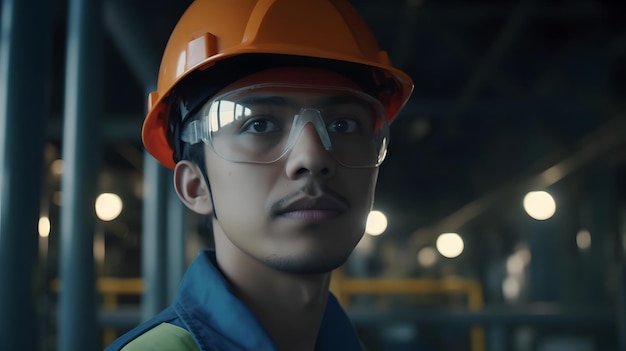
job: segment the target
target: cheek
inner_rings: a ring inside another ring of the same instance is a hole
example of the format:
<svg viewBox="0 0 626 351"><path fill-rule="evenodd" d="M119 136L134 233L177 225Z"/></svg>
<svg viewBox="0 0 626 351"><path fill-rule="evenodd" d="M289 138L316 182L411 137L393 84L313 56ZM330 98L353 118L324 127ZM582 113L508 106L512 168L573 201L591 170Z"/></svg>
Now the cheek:
<svg viewBox="0 0 626 351"><path fill-rule="evenodd" d="M336 186L335 189L342 193L349 200L351 207L351 215L346 219L345 226L342 230L347 233L352 233L349 235L359 238L364 233L367 217L373 206L375 190L377 179L377 170L351 170L346 172L340 185Z"/></svg>
<svg viewBox="0 0 626 351"><path fill-rule="evenodd" d="M354 170L354 173L349 178L348 182L351 193L356 200L354 205L369 213L373 204L376 185L377 181L378 169L373 170Z"/></svg>
<svg viewBox="0 0 626 351"><path fill-rule="evenodd" d="M250 221L257 228L260 220L266 216L270 202L296 190L292 181L285 181L283 168L229 162L216 158L208 157L207 162L207 168L215 209L219 219L238 222L243 225ZM365 222L367 216L372 207L378 173L378 169L354 169L340 168L332 179L327 180L329 186L346 197L350 201L353 212L352 220Z"/></svg>
<svg viewBox="0 0 626 351"><path fill-rule="evenodd" d="M257 217L263 214L265 210L267 198L272 187L272 179L271 175L247 164L241 164L211 160L212 167L207 170L215 208L219 219L228 216L240 216L240 221L246 218Z"/></svg>

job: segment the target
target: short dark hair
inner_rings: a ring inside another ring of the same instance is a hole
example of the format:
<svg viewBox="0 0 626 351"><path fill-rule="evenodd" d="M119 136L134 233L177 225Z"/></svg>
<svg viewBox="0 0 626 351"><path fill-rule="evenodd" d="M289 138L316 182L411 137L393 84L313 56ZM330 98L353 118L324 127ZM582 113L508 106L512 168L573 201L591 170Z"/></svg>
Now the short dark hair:
<svg viewBox="0 0 626 351"><path fill-rule="evenodd" d="M200 142L193 144L181 141L179 141L179 150L178 154L179 156L176 162L183 160L187 160L196 164L200 170L202 174L209 191L211 191L211 186L208 178L206 161L205 142ZM204 222L208 231L212 233L212 218L218 218L214 210L211 217L207 216ZM190 117L186 123L198 119L201 114L196 114ZM212 193L211 195L211 202L212 200Z"/></svg>
<svg viewBox="0 0 626 351"><path fill-rule="evenodd" d="M180 160L187 160L195 163L201 170L205 175L206 179L206 172L205 149L204 150L205 144L201 142L193 144L182 142Z"/></svg>

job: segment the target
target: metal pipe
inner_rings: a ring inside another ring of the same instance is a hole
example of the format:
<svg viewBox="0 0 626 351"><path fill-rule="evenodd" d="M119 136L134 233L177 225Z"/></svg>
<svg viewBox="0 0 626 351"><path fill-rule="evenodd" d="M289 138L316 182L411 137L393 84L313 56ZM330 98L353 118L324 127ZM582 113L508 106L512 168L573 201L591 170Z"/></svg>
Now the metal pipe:
<svg viewBox="0 0 626 351"><path fill-rule="evenodd" d="M482 60L481 64L473 71L470 78L462 89L459 97L452 109L450 118L455 119L467 109L472 104L475 97L498 65L512 45L514 40L521 32L523 28L531 17L532 12L535 6L535 0L520 0L517 4L508 21L499 34Z"/></svg>
<svg viewBox="0 0 626 351"><path fill-rule="evenodd" d="M100 145L98 123L100 116L100 88L101 2L92 0L69 0L68 19L64 113L64 132L63 149L64 171L61 182L62 198L59 256L59 274L61 282L61 292L59 298L58 349L67 351L96 349L96 320L95 275L93 248L95 226L94 205Z"/></svg>
<svg viewBox="0 0 626 351"><path fill-rule="evenodd" d="M626 333L622 332L626 329L626 206L623 206L619 211L618 217L619 223L616 243L617 257L617 267L616 271L617 281L617 326L619 341L619 351L626 351Z"/></svg>
<svg viewBox="0 0 626 351"><path fill-rule="evenodd" d="M560 181L564 178L578 171L600 157L623 145L626 140L626 119L622 116L618 116L602 125L581 139L579 143L573 146L574 151L570 151L557 162L538 173L530 176L525 175L511 181L479 198L465 205L449 215L439 220L432 225L417 229L410 236L414 238L437 235L443 230L459 230L462 226L467 225L486 213L490 209L502 204L505 200L515 196L521 196L530 189L546 188Z"/></svg>
<svg viewBox="0 0 626 351"><path fill-rule="evenodd" d="M153 47L149 45L149 33L147 33L145 28L141 26L133 16L131 2L120 0L108 0L104 6L104 24L108 33L121 54L131 68L139 83L148 91L152 91L156 89L156 79L159 67L160 55Z"/></svg>
<svg viewBox="0 0 626 351"><path fill-rule="evenodd" d="M626 329L626 266L622 258L622 262L618 263L617 271L619 288L618 286L618 297L619 301L617 303L617 326L619 341L619 347L620 351L626 351L626 333L622 332Z"/></svg>
<svg viewBox="0 0 626 351"><path fill-rule="evenodd" d="M15 0L3 0L2 4L0 26L0 221L0 350L36 350L39 346L40 333L36 313L39 294L34 283L38 278L38 242L37 226L41 192L45 116L47 111L44 105L46 81L52 38L52 22L49 15L50 2L43 0L26 2Z"/></svg>

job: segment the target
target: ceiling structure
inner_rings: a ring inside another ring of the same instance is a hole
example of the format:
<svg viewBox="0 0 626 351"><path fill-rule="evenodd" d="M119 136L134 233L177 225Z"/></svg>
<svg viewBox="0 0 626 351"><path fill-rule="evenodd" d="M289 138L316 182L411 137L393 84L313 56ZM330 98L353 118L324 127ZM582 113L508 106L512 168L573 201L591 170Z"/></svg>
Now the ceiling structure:
<svg viewBox="0 0 626 351"><path fill-rule="evenodd" d="M375 207L387 213L390 223L388 237L407 238L418 247L442 231L453 231L493 220L493 216L503 216L503 209L518 206L524 191L553 186L598 167L623 177L626 160L626 123L624 98L626 94L626 22L622 20L626 6L619 2L604 0L549 1L451 0L352 0L395 65L407 72L415 80L415 93L393 126L389 155L381 169ZM137 189L141 187L142 151L139 137L147 90L154 85L160 57L170 31L190 1L135 1L109 0L104 2L103 57L104 88L102 190L119 192L128 204L120 220L132 232L139 232L141 225L141 201ZM59 148L61 127L65 29L65 7L59 6L53 66L54 89L49 139ZM575 188L581 181L564 187L564 193Z"/></svg>

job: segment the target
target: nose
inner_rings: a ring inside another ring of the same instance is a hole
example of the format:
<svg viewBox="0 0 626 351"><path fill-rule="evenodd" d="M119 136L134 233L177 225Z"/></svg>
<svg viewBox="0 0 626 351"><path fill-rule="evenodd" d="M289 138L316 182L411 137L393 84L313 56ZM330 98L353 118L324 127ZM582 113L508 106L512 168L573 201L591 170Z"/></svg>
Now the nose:
<svg viewBox="0 0 626 351"><path fill-rule="evenodd" d="M312 123L308 123L303 127L301 132L287 156L286 169L287 176L292 179L297 179L306 176L319 176L328 178L334 175L336 164L329 151L325 149L315 128Z"/></svg>

